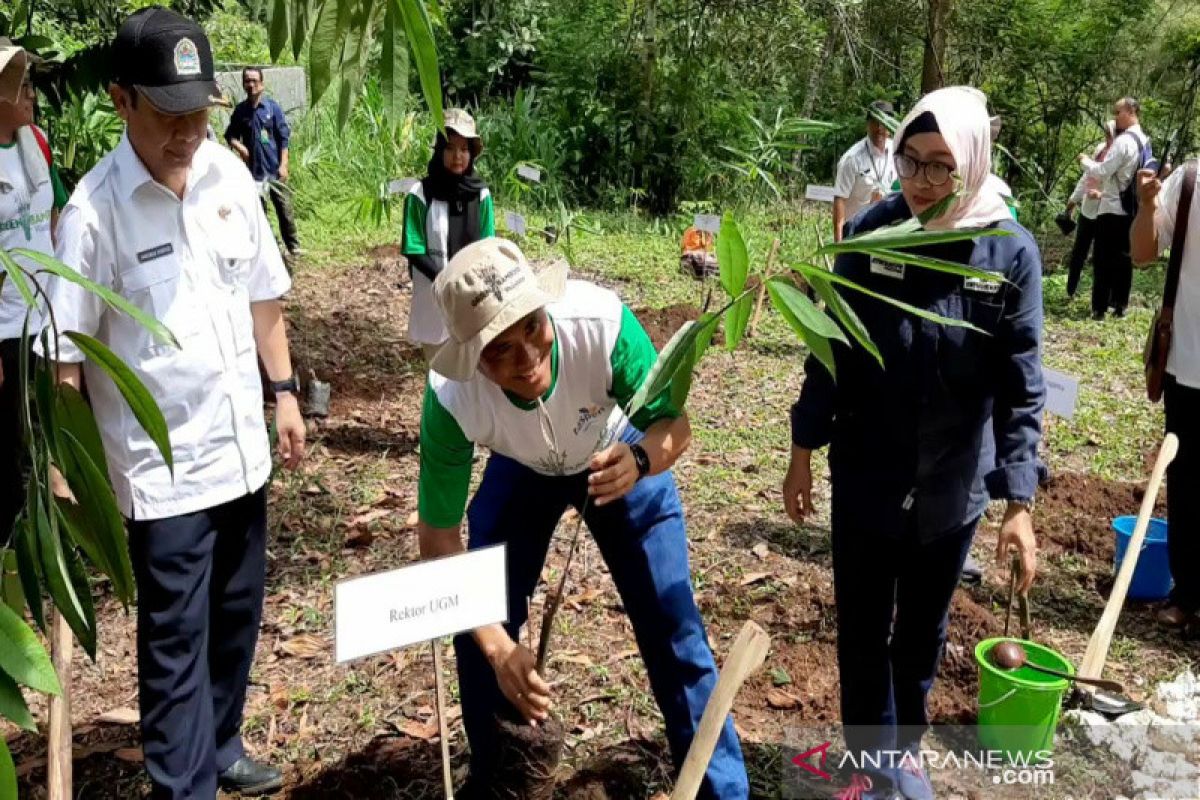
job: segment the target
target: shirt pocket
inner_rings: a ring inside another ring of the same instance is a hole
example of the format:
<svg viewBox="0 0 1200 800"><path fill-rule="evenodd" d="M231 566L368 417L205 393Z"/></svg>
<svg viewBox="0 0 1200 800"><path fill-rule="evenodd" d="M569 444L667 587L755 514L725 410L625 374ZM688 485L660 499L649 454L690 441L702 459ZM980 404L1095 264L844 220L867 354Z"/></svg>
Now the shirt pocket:
<svg viewBox="0 0 1200 800"><path fill-rule="evenodd" d="M257 250L247 232L235 228L226 235L215 240L213 246L218 266L220 287L227 297L226 311L237 355L242 356L253 351L255 346L253 324L249 298L249 282Z"/></svg>
<svg viewBox="0 0 1200 800"><path fill-rule="evenodd" d="M184 348L186 341L195 337L201 329L200 314L184 284L182 267L177 255L171 254L127 268L119 273L119 292L141 310L164 324ZM172 353L177 349L154 338L147 330L145 337L145 353L151 357Z"/></svg>

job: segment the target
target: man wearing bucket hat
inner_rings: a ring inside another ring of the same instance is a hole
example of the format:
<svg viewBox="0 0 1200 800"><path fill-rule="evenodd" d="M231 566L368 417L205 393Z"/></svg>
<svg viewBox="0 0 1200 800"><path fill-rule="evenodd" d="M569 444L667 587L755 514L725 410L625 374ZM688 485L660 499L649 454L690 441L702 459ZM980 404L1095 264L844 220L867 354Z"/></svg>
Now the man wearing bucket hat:
<svg viewBox="0 0 1200 800"><path fill-rule="evenodd" d="M552 691L535 669L535 657L517 640L556 525L568 505L580 511L605 559L629 617L667 728L667 736L677 767L683 760L718 675L691 587L683 512L670 469L690 441L690 423L664 393L628 420L622 410L644 382L657 356L640 323L613 292L583 281L567 281L565 264L557 264L536 275L516 245L494 237L465 247L440 273L434 285L435 300L448 325L448 338L432 357L422 416L418 530L423 558L462 552L461 524L466 510L470 548L507 544L509 623L481 628L455 639L465 725L472 752L472 782L487 782L496 764L496 716L537 723L549 717ZM705 779L704 797L748 798L748 782L732 720L727 720ZM467 509L473 450L476 443L492 451L479 488Z"/></svg>
<svg viewBox="0 0 1200 800"><path fill-rule="evenodd" d="M400 251L409 262L413 293L408 330L408 338L432 353L432 347L441 344L447 337L446 326L434 304L432 286L437 275L462 248L483 238L494 236L494 206L489 190L475 171L475 161L483 150L473 117L464 110L454 108L445 112L445 132L437 134L426 177L412 186L406 198Z"/></svg>
<svg viewBox="0 0 1200 800"><path fill-rule="evenodd" d="M66 195L53 163L45 137L33 123L33 90L28 78L29 54L6 38L0 37L0 250L24 249L53 254L53 234L58 210L66 202ZM25 501L22 456L27 452L22 443L22 396L19 379L21 350L29 346L22 338L29 309L12 280L5 280L0 291L0 542L7 542L13 523ZM29 334L35 337L41 327L36 315L29 320ZM17 256L26 266L34 266Z"/></svg>
<svg viewBox="0 0 1200 800"><path fill-rule="evenodd" d="M120 144L84 177L63 214L57 256L88 278L113 289L172 330L180 347L167 346L72 282L56 279L49 293L59 327L99 338L139 376L163 412L173 450L173 472L127 409L115 384L68 339L60 339L54 352L61 379L78 386L84 372L119 505L127 521L130 554L138 590L138 682L143 751L154 798L215 798L218 787L258 795L280 788L280 771L246 757L240 734L244 700L261 617L265 575L266 483L272 468L258 364L261 357L275 393L279 454L287 468L296 468L304 451L304 426L298 408L280 299L291 284L249 173L233 153L205 138L209 108L220 101L209 40L198 24L162 7L147 7L128 17L113 43L117 75L109 93L126 126Z"/></svg>

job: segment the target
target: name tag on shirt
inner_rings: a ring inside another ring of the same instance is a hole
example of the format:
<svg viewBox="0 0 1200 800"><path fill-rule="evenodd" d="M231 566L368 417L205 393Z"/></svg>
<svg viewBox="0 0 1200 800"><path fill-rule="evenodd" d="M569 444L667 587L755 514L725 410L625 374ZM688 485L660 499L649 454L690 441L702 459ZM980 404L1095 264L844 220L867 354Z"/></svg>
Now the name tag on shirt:
<svg viewBox="0 0 1200 800"><path fill-rule="evenodd" d="M872 258L870 264L870 272L873 274L886 276L895 279L904 280L906 272L906 265L895 264L877 260Z"/></svg>
<svg viewBox="0 0 1200 800"><path fill-rule="evenodd" d="M968 291L984 294L993 295L999 292L1002 286L1001 282L971 277L964 279L964 288Z"/></svg>
<svg viewBox="0 0 1200 800"><path fill-rule="evenodd" d="M164 257L173 253L173 245L170 243L167 243L145 250L138 252L137 257L139 263L144 263Z"/></svg>

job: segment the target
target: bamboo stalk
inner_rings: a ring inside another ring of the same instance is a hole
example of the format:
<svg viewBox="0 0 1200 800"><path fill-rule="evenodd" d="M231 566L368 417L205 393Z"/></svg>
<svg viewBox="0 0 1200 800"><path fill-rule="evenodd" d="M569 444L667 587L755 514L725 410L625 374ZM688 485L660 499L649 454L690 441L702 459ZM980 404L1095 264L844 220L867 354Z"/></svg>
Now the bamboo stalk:
<svg viewBox="0 0 1200 800"><path fill-rule="evenodd" d="M439 734L443 773L444 789L446 800L454 800L449 747L448 723L446 717L446 709L445 690L443 674L443 663L440 642L436 639L431 641L434 663L437 713L439 728Z"/></svg>
<svg viewBox="0 0 1200 800"><path fill-rule="evenodd" d="M762 281L759 285L755 311L747 334L747 338L754 338L762 312L767 289L766 278L770 273L780 246L780 239L776 237L773 241L768 255Z"/></svg>
<svg viewBox="0 0 1200 800"><path fill-rule="evenodd" d="M71 676L71 664L73 652L73 634L61 613L55 610L51 636L51 648L52 662L62 689L61 695L50 697L47 782L49 800L71 800L73 792L72 781L72 738L70 700Z"/></svg>

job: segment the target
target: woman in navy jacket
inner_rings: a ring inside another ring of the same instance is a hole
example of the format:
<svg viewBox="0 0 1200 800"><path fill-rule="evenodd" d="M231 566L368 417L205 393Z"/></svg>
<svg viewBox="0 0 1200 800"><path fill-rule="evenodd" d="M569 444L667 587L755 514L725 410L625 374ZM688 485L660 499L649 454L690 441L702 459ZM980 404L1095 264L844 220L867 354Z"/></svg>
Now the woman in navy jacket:
<svg viewBox="0 0 1200 800"><path fill-rule="evenodd" d="M921 215L957 191L955 199L926 229L998 228L1006 234L921 248L920 253L995 273L995 280L962 277L854 254L838 256L835 271L879 293L980 329L935 324L884 302L851 292L849 300L881 352L883 367L860 347L835 349L836 379L812 356L806 363L806 380L792 412L792 459L784 484L785 507L797 523L812 511L810 458L813 450L830 444L832 546L843 720L851 753L885 754L853 777L855 797L933 798L933 791L916 755L927 724L927 700L945 642L949 606L966 555L989 498L1006 502L997 556L1014 549L1022 556L1025 590L1034 576L1036 546L1030 512L1038 481L1037 456L1044 391L1041 363L1042 302L1040 253L1031 235L1014 220L988 177L991 171L989 119L983 94L968 87L950 87L925 96L897 130L895 160L902 191L864 210L849 224L854 235Z"/></svg>

